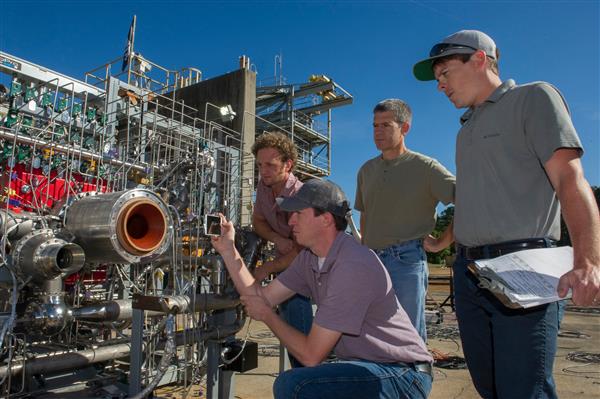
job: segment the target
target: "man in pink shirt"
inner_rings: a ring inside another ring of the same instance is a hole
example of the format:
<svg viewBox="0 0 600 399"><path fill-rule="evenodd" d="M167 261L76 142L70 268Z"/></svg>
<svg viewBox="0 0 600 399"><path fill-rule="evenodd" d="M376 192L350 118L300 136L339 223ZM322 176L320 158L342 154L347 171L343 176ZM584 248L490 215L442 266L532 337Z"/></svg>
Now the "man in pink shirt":
<svg viewBox="0 0 600 399"><path fill-rule="evenodd" d="M212 239L213 246L222 256L228 271L250 316L265 323L297 359L306 367L288 370L277 377L274 386L275 399L300 398L304 399L329 398L361 399L384 398L427 398L432 382L431 355L396 298L389 275L376 254L344 232L347 226L345 215L350 210L348 201L339 187L332 182L313 179L305 183L294 196L276 199L282 209L292 213L289 223L299 244L305 247L286 270L267 286L262 287L250 274L234 245L234 226L222 216L222 235ZM304 334L293 328L273 311L273 307L296 294L310 295L318 306L310 333ZM321 363L333 349L339 361L330 363Z"/></svg>
<svg viewBox="0 0 600 399"><path fill-rule="evenodd" d="M255 232L264 239L274 243L277 253L275 259L265 263L256 269L254 277L259 283L271 274L281 272L288 267L302 248L294 240L291 228L288 224L289 213L280 209L275 200L278 197L288 197L296 193L303 184L292 174L298 158L296 147L290 138L280 132L267 132L259 136L252 147L252 151L256 159L260 177L257 189L252 220ZM297 295L280 305L280 312L283 318L293 327L304 333L309 333L312 323L312 309L310 301L306 296ZM290 354L289 358L292 367L303 366Z"/></svg>

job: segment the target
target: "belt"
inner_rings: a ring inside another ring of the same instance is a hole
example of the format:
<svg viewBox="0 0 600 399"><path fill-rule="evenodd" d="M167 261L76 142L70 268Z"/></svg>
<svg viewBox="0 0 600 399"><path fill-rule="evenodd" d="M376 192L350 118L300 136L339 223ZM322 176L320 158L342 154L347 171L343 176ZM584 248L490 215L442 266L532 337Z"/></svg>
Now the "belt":
<svg viewBox="0 0 600 399"><path fill-rule="evenodd" d="M433 371L432 364L428 362L417 362L412 364L415 370L419 371L420 372L425 373L429 375L433 378Z"/></svg>
<svg viewBox="0 0 600 399"><path fill-rule="evenodd" d="M421 372L430 375L433 379L433 368L432 363L426 362L415 362L411 363L403 362L398 362L397 364L403 367L405 367L413 369L419 372Z"/></svg>
<svg viewBox="0 0 600 399"><path fill-rule="evenodd" d="M488 259L493 258L510 253L527 249L544 248L552 247L556 246L556 241L546 238L535 238L531 239L510 241L494 244L472 247L467 247L457 243L456 246L457 255L469 260Z"/></svg>

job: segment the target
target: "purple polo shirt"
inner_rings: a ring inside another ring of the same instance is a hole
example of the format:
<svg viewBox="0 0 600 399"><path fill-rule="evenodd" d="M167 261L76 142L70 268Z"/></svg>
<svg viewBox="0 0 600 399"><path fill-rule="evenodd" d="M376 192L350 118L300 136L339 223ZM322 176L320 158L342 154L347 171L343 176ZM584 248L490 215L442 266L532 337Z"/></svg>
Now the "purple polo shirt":
<svg viewBox="0 0 600 399"><path fill-rule="evenodd" d="M372 250L356 242L354 238L340 231L331 248L320 271L317 256L307 249L301 251L292 263L277 279L288 288L293 291L312 298L317 307L314 322L322 327L343 333L334 350L337 357L346 360L365 360L384 363L404 362L408 363L433 361L424 343L412 325L409 318L396 299L389 275L379 259Z"/></svg>
<svg viewBox="0 0 600 399"><path fill-rule="evenodd" d="M274 231L283 237L288 238L292 238L292 228L288 225L289 213L281 210L275 201L275 197L271 188L265 185L259 180L256 193L256 198L253 213L263 217ZM294 195L299 189L304 184L291 173L290 174L279 196L284 197L288 197Z"/></svg>

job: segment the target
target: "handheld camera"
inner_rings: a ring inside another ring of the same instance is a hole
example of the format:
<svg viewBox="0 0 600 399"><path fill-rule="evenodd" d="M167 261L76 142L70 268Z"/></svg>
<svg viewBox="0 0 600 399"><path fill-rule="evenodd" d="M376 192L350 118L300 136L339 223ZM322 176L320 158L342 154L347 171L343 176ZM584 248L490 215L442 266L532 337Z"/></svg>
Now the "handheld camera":
<svg viewBox="0 0 600 399"><path fill-rule="evenodd" d="M205 217L205 222L204 224L206 235L211 236L221 236L221 219L219 215L214 215L206 214Z"/></svg>

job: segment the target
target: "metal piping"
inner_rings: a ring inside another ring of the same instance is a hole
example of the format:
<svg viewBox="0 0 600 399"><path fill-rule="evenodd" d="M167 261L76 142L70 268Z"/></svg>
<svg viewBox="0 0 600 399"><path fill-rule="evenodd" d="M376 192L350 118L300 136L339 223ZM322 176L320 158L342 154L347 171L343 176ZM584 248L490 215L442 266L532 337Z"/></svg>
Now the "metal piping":
<svg viewBox="0 0 600 399"><path fill-rule="evenodd" d="M167 318L166 323L166 327L167 339L164 348L164 352L159 364L156 374L150 384L149 384L140 392L130 399L142 399L147 397L158 385L162 379L171 363L172 358L175 356L177 349L174 339L174 329L175 331L174 315L170 314Z"/></svg>
<svg viewBox="0 0 600 399"><path fill-rule="evenodd" d="M350 210L346 213L345 217L352 232L352 234L358 243L362 243L362 239L361 234L357 227L356 226L352 217L352 211Z"/></svg>
<svg viewBox="0 0 600 399"><path fill-rule="evenodd" d="M52 356L40 357L25 361L21 360L12 362L10 366L4 366L0 367L0 378L3 378L10 373L13 377L25 371L27 375L47 374L80 368L97 363L107 361L128 357L130 353L130 343L126 342L98 348L60 354ZM242 327L242 322L238 322L220 327L214 327L208 330L202 330L190 329L178 332L174 334L174 342L179 346L190 342L190 336L194 341L220 340L235 335ZM166 342L164 341L157 345L157 349L165 348Z"/></svg>
<svg viewBox="0 0 600 399"><path fill-rule="evenodd" d="M19 239L29 233L33 230L34 223L33 219L35 215L24 212L18 214L10 210L2 210L0 213L0 238L8 231L8 239L14 240Z"/></svg>
<svg viewBox="0 0 600 399"><path fill-rule="evenodd" d="M15 245L14 254L15 264L18 270L23 276L30 277L34 282L41 283L59 276L65 276L77 272L82 268L85 261L85 254L80 246L56 237L54 231L50 229L42 229L40 230L35 230L21 238Z"/></svg>
<svg viewBox="0 0 600 399"><path fill-rule="evenodd" d="M207 255L199 258L199 262L202 266L206 267L211 271L210 278L213 289L216 294L222 294L225 287L226 279L226 271L223 259L217 255Z"/></svg>
<svg viewBox="0 0 600 399"><path fill-rule="evenodd" d="M76 237L75 241L84 249L87 261L94 262L138 263L150 260L166 251L169 245L171 237L172 220L166 204L158 195L151 191L142 189L134 189L112 193L83 196L71 204L66 210L65 227Z"/></svg>
<svg viewBox="0 0 600 399"><path fill-rule="evenodd" d="M123 167L135 170L145 175L154 168L152 165L144 164L140 162L133 164L129 162L125 162L114 158L105 157L81 148L75 148L71 146L59 144L23 135L16 135L4 129L0 128L0 138L1 138L11 141L17 141L18 143L31 145L37 147L51 149L57 152L68 154L73 153L75 150L83 159L90 160L101 161L119 167Z"/></svg>
<svg viewBox="0 0 600 399"><path fill-rule="evenodd" d="M127 320L132 320L132 303L131 299L122 299L120 300L115 300L78 308L72 310L73 319L74 318L80 321L85 321L100 322L105 321L109 322ZM164 314L163 312L151 311L147 311L146 315L151 317Z"/></svg>
<svg viewBox="0 0 600 399"><path fill-rule="evenodd" d="M241 256L246 266L252 271L254 268L259 254L259 250L262 240L254 231L243 230L239 232L243 237L245 245L242 246L241 252Z"/></svg>
<svg viewBox="0 0 600 399"><path fill-rule="evenodd" d="M90 321L94 322L131 320L133 315L132 310L132 299L121 299L78 308L72 310L72 317L80 321ZM210 311L235 308L240 303L239 299L226 296L217 295L210 293L204 293L195 295L194 308L193 312ZM177 307L178 313L186 313L190 311L190 301L189 297L176 296L172 297L165 296L165 303L172 307ZM165 314L166 312L155 310L145 310L145 315L152 317Z"/></svg>
<svg viewBox="0 0 600 399"><path fill-rule="evenodd" d="M13 376L19 374L24 370L28 375L44 374L76 369L100 362L112 360L127 357L130 351L130 346L128 343L120 344L74 352L40 358L24 361L13 361L10 366L4 366L0 367L0 379L9 373Z"/></svg>

